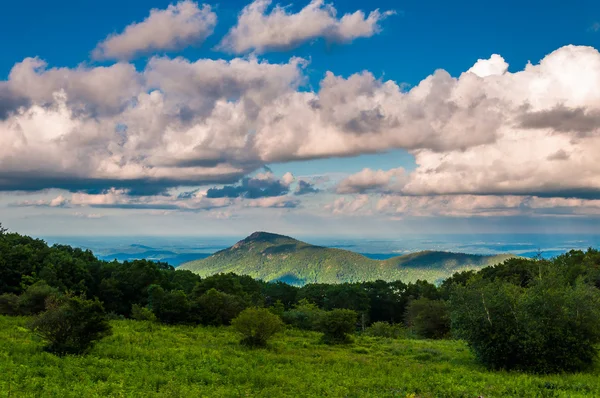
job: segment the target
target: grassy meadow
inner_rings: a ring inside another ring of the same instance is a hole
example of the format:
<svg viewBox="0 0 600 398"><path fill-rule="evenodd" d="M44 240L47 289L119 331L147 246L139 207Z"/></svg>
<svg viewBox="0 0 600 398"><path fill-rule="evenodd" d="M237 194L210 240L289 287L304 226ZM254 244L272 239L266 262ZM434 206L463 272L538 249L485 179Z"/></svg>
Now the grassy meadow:
<svg viewBox="0 0 600 398"><path fill-rule="evenodd" d="M173 326L129 320L112 321L113 335L101 341L85 356L58 357L42 351L42 343L25 328L27 317L0 317L0 397L281 397L596 397L600 396L600 366L587 373L541 376L514 373L487 371L477 364L465 344L457 341L396 340L357 336L352 345L332 347L319 343L320 333L289 330L273 339L267 349L250 349L239 345L239 337L229 328Z"/></svg>

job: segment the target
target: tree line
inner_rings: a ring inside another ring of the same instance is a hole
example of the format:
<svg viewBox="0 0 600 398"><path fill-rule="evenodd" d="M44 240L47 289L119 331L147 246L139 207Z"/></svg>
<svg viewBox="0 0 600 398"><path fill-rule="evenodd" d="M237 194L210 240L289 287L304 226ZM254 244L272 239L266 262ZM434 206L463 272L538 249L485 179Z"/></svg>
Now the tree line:
<svg viewBox="0 0 600 398"><path fill-rule="evenodd" d="M142 260L120 262L99 260L89 251L62 245L49 246L43 241L0 229L0 315L36 315L30 327L48 341L55 353L82 352L96 340L111 333L107 318L128 318L172 324L231 325L242 334L244 344L261 346L286 323L290 327L322 332L325 343L347 343L355 332L385 338L460 338L467 342L480 362L491 369L516 369L538 372L573 371L583 369L596 359L600 333L600 251L572 251L551 260L514 258L483 270L457 273L438 286L425 281L411 283L378 281L340 284L311 284L298 287L279 282L266 282L235 274L220 274L202 278L189 271L179 270L165 263ZM64 331L68 315L79 327L81 336L52 335Z"/></svg>

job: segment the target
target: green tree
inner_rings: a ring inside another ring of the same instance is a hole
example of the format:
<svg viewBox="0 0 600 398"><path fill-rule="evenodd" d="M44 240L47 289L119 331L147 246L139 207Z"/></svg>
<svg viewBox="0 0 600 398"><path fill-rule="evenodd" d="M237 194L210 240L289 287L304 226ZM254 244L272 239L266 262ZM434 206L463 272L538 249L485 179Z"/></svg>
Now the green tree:
<svg viewBox="0 0 600 398"><path fill-rule="evenodd" d="M422 298L410 301L407 307L406 316L406 320L407 326L413 330L419 337L431 339L440 339L446 337L450 331L450 318L446 302L441 300L431 300L422 296Z"/></svg>
<svg viewBox="0 0 600 398"><path fill-rule="evenodd" d="M206 293L212 289L234 296L236 296L248 304L259 305L263 305L262 287L260 282L247 275L237 275L233 273L219 274L213 275L204 279L195 286L192 296L199 297Z"/></svg>
<svg viewBox="0 0 600 398"><path fill-rule="evenodd" d="M19 297L13 293L5 293L0 296L0 315L9 315L13 316L20 315L19 302Z"/></svg>
<svg viewBox="0 0 600 398"><path fill-rule="evenodd" d="M39 281L28 287L26 291L20 296L18 305L20 314L25 315L30 315L37 314L44 311L46 307L46 301L49 297L58 294L58 289L50 286L44 281Z"/></svg>
<svg viewBox="0 0 600 398"><path fill-rule="evenodd" d="M396 339L402 337L406 335L406 330L399 324L392 324L385 322L380 321L374 323L365 330L365 334L368 336L377 337L391 338Z"/></svg>
<svg viewBox="0 0 600 398"><path fill-rule="evenodd" d="M323 333L323 341L328 344L342 344L351 342L351 338L350 336L356 329L356 324L358 315L355 311L347 309L333 309L335 310L325 312L319 317L318 324L318 330Z"/></svg>
<svg viewBox="0 0 600 398"><path fill-rule="evenodd" d="M148 321L153 322L157 320L156 316L155 315L149 308L140 306L141 305L135 304L132 306L131 315L132 319L134 319L140 321Z"/></svg>
<svg viewBox="0 0 600 398"><path fill-rule="evenodd" d="M97 341L111 334L111 328L102 305L98 300L89 300L79 297L56 297L48 299L48 306L46 311L33 318L29 324L31 330L47 342L46 350L59 355L85 353Z"/></svg>
<svg viewBox="0 0 600 398"><path fill-rule="evenodd" d="M166 291L160 286L156 285L152 285L148 288L149 298L149 307L159 321L163 323L172 324L185 323L191 320L191 316L190 312L191 308L191 304L184 292L180 290L170 291ZM141 315L139 311L137 315Z"/></svg>
<svg viewBox="0 0 600 398"><path fill-rule="evenodd" d="M283 323L278 315L271 313L268 309L262 308L247 308L239 314L236 318L232 320L231 325L236 331L242 335L242 344L254 347L264 347L270 338L283 329Z"/></svg>
<svg viewBox="0 0 600 398"><path fill-rule="evenodd" d="M369 318L369 322L383 322L398 323L403 322L406 306L408 299L405 294L407 286L400 281L388 282L382 280L378 280L373 282L365 282L363 285L367 293L370 305Z"/></svg>
<svg viewBox="0 0 600 398"><path fill-rule="evenodd" d="M280 281L264 283L262 289L262 293L265 297L265 303L267 306L272 305L278 301L282 302L286 309L291 309L296 302L296 300L299 289L298 287L292 286Z"/></svg>
<svg viewBox="0 0 600 398"><path fill-rule="evenodd" d="M282 318L285 311L285 307L283 303L279 300L277 300L272 306L268 307L269 311L274 314Z"/></svg>
<svg viewBox="0 0 600 398"><path fill-rule="evenodd" d="M539 262L538 267L538 276L531 279L527 287L521 286L520 280L515 280L516 284L497 280L493 282L480 278L465 286L457 286L451 296L452 332L458 337L466 340L482 363L492 369L515 369L543 373L581 370L591 365L597 354L596 346L600 341L600 292L580 278L571 285L563 267L554 262Z"/></svg>
<svg viewBox="0 0 600 398"><path fill-rule="evenodd" d="M192 311L197 320L205 325L219 326L222 325L229 325L234 318L236 318L245 307L244 300L236 296L221 292L214 289L210 289L203 295L192 303Z"/></svg>
<svg viewBox="0 0 600 398"><path fill-rule="evenodd" d="M293 309L284 312L282 318L286 323L291 325L296 328L304 330L318 330L318 321L325 311L322 310L315 305L311 303L306 299L302 299Z"/></svg>

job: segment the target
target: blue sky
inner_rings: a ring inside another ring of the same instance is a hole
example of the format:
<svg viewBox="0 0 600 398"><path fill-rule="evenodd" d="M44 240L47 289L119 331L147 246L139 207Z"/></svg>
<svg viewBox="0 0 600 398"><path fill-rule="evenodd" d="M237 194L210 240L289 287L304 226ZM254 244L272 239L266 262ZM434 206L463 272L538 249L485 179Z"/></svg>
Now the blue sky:
<svg viewBox="0 0 600 398"><path fill-rule="evenodd" d="M288 22L277 26L273 2L244 27L251 30L234 43L250 42L250 51L219 46L233 27L243 25L240 15L251 6L249 1L235 1L187 3L197 15L212 15L218 22L201 27L186 23L184 32L168 10L184 2L154 1L36 1L4 4L0 23L0 132L6 137L0 159L0 221L12 229L33 234L134 234L205 234L238 235L238 229L298 233L387 235L414 231L480 232L595 232L600 208L600 181L591 157L598 144L600 101L586 89L599 83L600 3L593 1L509 1L490 3L471 1L333 1L315 6L323 26L313 16L297 25L310 1L281 2L279 12ZM119 50L97 57L91 53L110 37L121 39ZM176 22L163 33L157 24L145 23L151 10ZM343 26L343 17L363 10L362 23ZM396 12L373 22L367 16L376 9ZM170 43L158 45L153 37L174 36ZM141 25L146 29L129 35L124 29ZM277 37L293 37L294 44L277 42ZM226 60L221 68L202 60ZM196 82L187 87L183 73ZM29 56L47 62L26 61ZM274 35L260 36L270 29Z"/></svg>

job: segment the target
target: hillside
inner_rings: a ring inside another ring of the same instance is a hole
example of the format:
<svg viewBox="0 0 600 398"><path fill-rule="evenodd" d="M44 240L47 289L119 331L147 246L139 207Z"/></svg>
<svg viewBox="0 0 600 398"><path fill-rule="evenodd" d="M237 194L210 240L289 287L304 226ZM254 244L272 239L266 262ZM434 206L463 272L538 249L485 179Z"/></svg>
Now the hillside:
<svg viewBox="0 0 600 398"><path fill-rule="evenodd" d="M375 260L350 251L312 245L286 236L263 232L256 232L227 249L222 250L207 258L186 263L177 268L190 270L202 276L230 272L247 275L267 281L280 280L291 284L300 285L308 283L336 283L366 281L381 279L386 281L399 280L409 282L423 279L433 282L438 282L458 271L469 269L476 269L499 263L513 256L509 255L488 256L446 252L428 251L413 253L384 260Z"/></svg>

